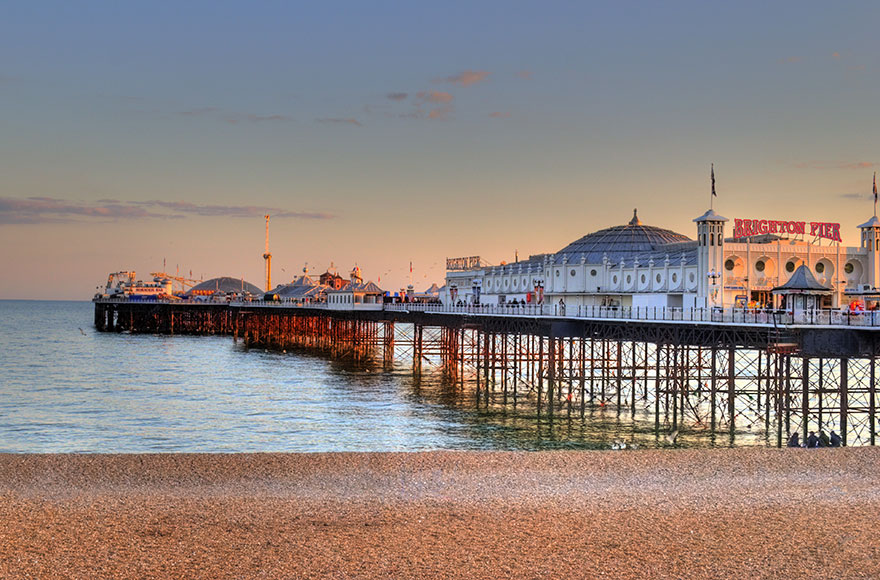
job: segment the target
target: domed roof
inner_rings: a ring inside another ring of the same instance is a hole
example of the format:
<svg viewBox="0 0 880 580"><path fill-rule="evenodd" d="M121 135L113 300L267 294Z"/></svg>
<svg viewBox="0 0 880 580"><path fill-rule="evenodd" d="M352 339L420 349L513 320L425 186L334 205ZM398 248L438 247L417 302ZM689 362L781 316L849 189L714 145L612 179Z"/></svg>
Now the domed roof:
<svg viewBox="0 0 880 580"><path fill-rule="evenodd" d="M636 257L655 253L667 244L693 241L689 237L666 229L641 224L635 209L632 220L625 225L612 227L588 234L573 242L553 255L552 263L560 263L565 256L570 263L584 261L590 264L601 264L605 255L614 264L622 259L628 261Z"/></svg>
<svg viewBox="0 0 880 580"><path fill-rule="evenodd" d="M250 283L239 278L225 277L218 277L200 283L189 290L186 294L190 294L194 291L217 291L225 293L234 293L249 292L252 294L262 294L263 292L260 288Z"/></svg>

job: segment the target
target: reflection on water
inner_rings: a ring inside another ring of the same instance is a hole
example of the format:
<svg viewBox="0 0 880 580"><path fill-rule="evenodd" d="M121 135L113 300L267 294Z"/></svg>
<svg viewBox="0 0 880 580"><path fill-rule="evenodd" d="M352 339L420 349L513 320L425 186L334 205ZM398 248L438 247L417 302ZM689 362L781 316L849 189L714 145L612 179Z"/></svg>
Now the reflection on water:
<svg viewBox="0 0 880 580"><path fill-rule="evenodd" d="M0 301L0 452L136 452L399 451L438 449L609 449L616 440L645 447L668 446L666 425L656 432L652 416L607 408L590 410L581 418L579 409L538 417L533 403L501 405L499 393L491 401L478 400L472 388L448 383L439 372L426 372L415 378L404 364L389 370L365 366L359 367L310 355L247 350L227 337L173 337L96 333L92 325L92 303ZM676 444L690 446L731 445L730 438L690 429L680 434ZM760 436L737 433L736 444L767 444Z"/></svg>

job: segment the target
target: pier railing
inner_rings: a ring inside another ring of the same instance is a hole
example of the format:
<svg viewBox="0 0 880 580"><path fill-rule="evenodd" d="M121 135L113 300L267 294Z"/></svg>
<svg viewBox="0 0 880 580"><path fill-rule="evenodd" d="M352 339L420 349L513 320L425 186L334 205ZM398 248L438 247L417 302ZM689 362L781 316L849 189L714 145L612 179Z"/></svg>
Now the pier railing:
<svg viewBox="0 0 880 580"><path fill-rule="evenodd" d="M784 310L717 308L637 307L565 306L556 304L496 305L474 305L460 306L437 304L407 303L385 304L385 311L413 311L457 314L531 316L670 322L686 322L788 326L806 325L813 326L831 326L880 327L880 311L857 312L825 309L793 312Z"/></svg>
<svg viewBox="0 0 880 580"><path fill-rule="evenodd" d="M785 326L818 326L880 328L880 311L859 311L824 309L800 311L730 308L622 307L592 306L566 306L558 304L526 304L448 305L437 303L368 303L354 305L349 311L425 312L429 313L504 316L526 316L583 319L598 319L667 322L680 322ZM201 304L217 306L291 308L313 310L346 311L337 307L330 308L327 304L293 301L270 301L254 300L237 302L193 300L152 300L148 301L131 301L136 303ZM97 299L98 302L128 302L123 299Z"/></svg>

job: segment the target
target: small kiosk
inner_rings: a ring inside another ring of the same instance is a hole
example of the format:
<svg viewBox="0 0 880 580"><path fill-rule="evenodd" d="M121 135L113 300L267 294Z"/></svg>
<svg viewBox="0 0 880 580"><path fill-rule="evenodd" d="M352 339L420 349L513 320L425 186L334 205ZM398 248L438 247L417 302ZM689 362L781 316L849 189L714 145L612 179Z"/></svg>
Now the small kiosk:
<svg viewBox="0 0 880 580"><path fill-rule="evenodd" d="M805 265L801 265L784 285L773 288L771 294L782 296L784 301L784 309L793 313L815 310L821 308L823 297L831 295L833 290L820 284Z"/></svg>

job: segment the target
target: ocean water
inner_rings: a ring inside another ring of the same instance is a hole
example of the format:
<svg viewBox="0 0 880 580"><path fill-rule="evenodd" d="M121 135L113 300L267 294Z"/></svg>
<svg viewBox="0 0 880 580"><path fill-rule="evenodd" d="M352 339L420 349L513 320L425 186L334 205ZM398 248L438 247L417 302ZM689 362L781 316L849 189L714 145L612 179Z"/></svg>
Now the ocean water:
<svg viewBox="0 0 880 580"><path fill-rule="evenodd" d="M122 453L142 452L409 451L440 449L491 449L524 450L567 448L608 449L614 440L636 441L643 446L665 446L665 437L652 431L653 421L634 421L626 414L594 412L585 417L558 417L552 421L534 416L534 410L517 410L498 405L478 405L471 387L464 390L445 383L439 373L428 372L415 379L405 364L390 370L354 367L317 356L246 349L230 337L165 336L99 333L93 327L93 304L84 302L0 301L0 452L30 453L81 452ZM731 441L702 438L681 438L684 445L731 445Z"/></svg>

